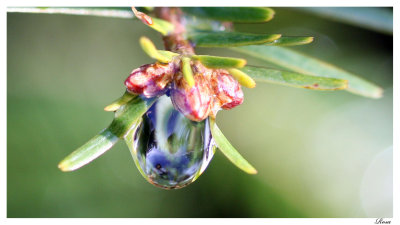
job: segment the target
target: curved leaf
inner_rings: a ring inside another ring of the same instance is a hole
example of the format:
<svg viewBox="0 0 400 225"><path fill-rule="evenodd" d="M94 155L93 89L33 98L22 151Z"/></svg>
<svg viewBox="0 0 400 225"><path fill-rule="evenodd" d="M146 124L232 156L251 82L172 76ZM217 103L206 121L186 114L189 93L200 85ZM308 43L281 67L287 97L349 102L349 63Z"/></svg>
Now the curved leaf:
<svg viewBox="0 0 400 225"><path fill-rule="evenodd" d="M240 69L249 75L258 82L264 82L283 85L288 86L300 88L304 88L318 90L341 90L347 88L348 84L347 80L333 78L319 77L291 72L272 69L263 68L257 67L247 66L241 69Z"/></svg>
<svg viewBox="0 0 400 225"><path fill-rule="evenodd" d="M348 87L346 90L352 93L372 98L381 98L383 92L382 88L351 73L336 67L332 65L314 58L285 48L273 46L243 46L245 47L231 48L231 49L266 61L299 73L316 76L320 76L348 80Z"/></svg>
<svg viewBox="0 0 400 225"><path fill-rule="evenodd" d="M267 42L271 42L281 37L281 34L256 34L233 32L209 32L203 31L205 32L194 32L189 34L189 39L198 47L229 47L236 46L255 45L262 44Z"/></svg>
<svg viewBox="0 0 400 225"><path fill-rule="evenodd" d="M215 122L215 119L210 118L210 127L213 138L215 141L218 147L225 156L236 166L247 173L252 174L256 174L257 170L242 157L239 153L230 143L226 138L221 131L217 126Z"/></svg>
<svg viewBox="0 0 400 225"><path fill-rule="evenodd" d="M115 117L110 126L94 137L82 146L73 152L60 162L58 166L62 171L73 171L89 163L98 157L103 154L119 141L119 139L124 138L129 131L130 130L138 125L138 121L140 121L141 117L154 102L154 99L142 100L138 95L126 104L119 107L119 108L115 113Z"/></svg>
<svg viewBox="0 0 400 225"><path fill-rule="evenodd" d="M123 138L131 128L136 122L138 118L141 118L144 113L148 110L155 101L155 98L151 99L145 99L143 100L140 96L136 96L130 101L126 104L121 106L115 113L115 117L114 119L108 128L111 132L120 138Z"/></svg>
<svg viewBox="0 0 400 225"><path fill-rule="evenodd" d="M159 32L163 35L165 36L172 32L174 29L174 25L169 22L168 21L153 17L152 20L153 20L153 24L148 26Z"/></svg>
<svg viewBox="0 0 400 225"><path fill-rule="evenodd" d="M264 22L268 21L272 19L275 13L272 9L268 8L260 7L182 7L183 11L194 15L206 18L223 21L239 22L248 23L260 22Z"/></svg>
<svg viewBox="0 0 400 225"><path fill-rule="evenodd" d="M132 12L134 13L135 17L142 21L144 24L154 29L159 32L163 35L167 35L171 32L173 31L174 27L170 22L160 19L156 18L153 18L142 12L138 11L135 7L131 7Z"/></svg>
<svg viewBox="0 0 400 225"><path fill-rule="evenodd" d="M236 79L242 86L249 88L253 88L256 86L256 82L248 75L244 72L238 69L233 68L229 68L231 69L228 69L230 75Z"/></svg>
<svg viewBox="0 0 400 225"><path fill-rule="evenodd" d="M119 138L115 135L108 129L106 129L91 139L86 143L82 146L73 152L61 161L58 166L60 170L64 171L64 172L68 171L72 171L77 169L89 163L98 157L103 154L119 141Z"/></svg>
<svg viewBox="0 0 400 225"><path fill-rule="evenodd" d="M193 55L192 58L199 61L205 66L211 68L231 68L233 67L237 68L241 68L245 66L246 62L246 60L244 59L227 57L223 57L204 55Z"/></svg>
<svg viewBox="0 0 400 225"><path fill-rule="evenodd" d="M144 52L150 57L162 63L169 63L172 59L174 57L168 57L163 54L160 54L160 53L156 48L154 44L149 38L142 36L139 41L140 44Z"/></svg>
<svg viewBox="0 0 400 225"><path fill-rule="evenodd" d="M125 93L119 98L112 103L108 105L103 109L106 111L114 111L118 110L121 106L125 104L131 100L137 95L132 93L125 91Z"/></svg>
<svg viewBox="0 0 400 225"><path fill-rule="evenodd" d="M294 37L284 36L280 38L271 42L265 43L264 44L264 45L273 46L292 46L308 44L312 42L313 42L314 38L312 37Z"/></svg>

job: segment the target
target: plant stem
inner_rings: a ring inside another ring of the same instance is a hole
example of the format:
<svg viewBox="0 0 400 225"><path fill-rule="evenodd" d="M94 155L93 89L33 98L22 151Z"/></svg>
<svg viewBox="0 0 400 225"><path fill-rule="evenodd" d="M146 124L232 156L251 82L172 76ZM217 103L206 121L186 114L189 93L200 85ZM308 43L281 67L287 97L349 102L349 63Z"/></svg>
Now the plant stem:
<svg viewBox="0 0 400 225"><path fill-rule="evenodd" d="M181 9L177 8L164 7L156 8L156 15L160 18L166 20L174 25L174 31L168 35L163 37L164 44L166 49L171 51L186 55L187 54L194 54L194 49L191 43L184 37L185 27L182 20L182 13Z"/></svg>

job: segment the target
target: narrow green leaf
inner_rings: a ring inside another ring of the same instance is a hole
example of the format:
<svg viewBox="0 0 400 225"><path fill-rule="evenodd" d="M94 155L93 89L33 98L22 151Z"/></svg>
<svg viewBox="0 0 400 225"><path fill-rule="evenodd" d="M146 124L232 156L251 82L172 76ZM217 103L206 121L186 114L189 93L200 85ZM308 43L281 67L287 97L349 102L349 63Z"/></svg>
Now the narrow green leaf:
<svg viewBox="0 0 400 225"><path fill-rule="evenodd" d="M223 57L204 55L193 55L192 58L199 61L205 66L211 68L230 68L234 67L237 68L241 68L245 66L246 64L246 60L244 59L227 57Z"/></svg>
<svg viewBox="0 0 400 225"><path fill-rule="evenodd" d="M240 22L246 23L265 22L271 20L274 16L275 12L270 8L258 7L182 7L183 11L194 15L206 18L223 21Z"/></svg>
<svg viewBox="0 0 400 225"><path fill-rule="evenodd" d="M153 24L148 26L159 32L163 35L165 36L172 32L174 30L174 26L170 22L157 18L152 17Z"/></svg>
<svg viewBox="0 0 400 225"><path fill-rule="evenodd" d="M393 12L392 8L388 7L384 8L378 7L296 7L292 9L304 11L310 13L329 19L345 23L388 34L393 34Z"/></svg>
<svg viewBox="0 0 400 225"><path fill-rule="evenodd" d="M346 90L352 93L372 98L381 98L383 92L382 88L351 73L336 67L332 65L309 56L307 56L285 48L274 46L243 46L245 47L231 48L231 49L266 61L280 66L295 72L309 75L327 77L348 80L348 87Z"/></svg>
<svg viewBox="0 0 400 225"><path fill-rule="evenodd" d="M73 152L60 162L58 166L62 171L73 171L89 163L104 153L117 143L119 139L124 138L129 131L138 125L138 121L140 121L141 117L155 101L152 99L142 100L138 95L126 104L119 107L119 108L115 113L115 117L110 126L94 137L85 144Z"/></svg>
<svg viewBox="0 0 400 225"><path fill-rule="evenodd" d="M58 166L60 170L64 171L64 172L68 171L72 171L77 169L87 164L104 153L108 150L115 144L119 141L119 138L112 133L109 129L105 129L99 134L94 137L82 146L73 152L60 162Z"/></svg>
<svg viewBox="0 0 400 225"><path fill-rule="evenodd" d="M198 47L230 47L235 46L256 45L271 42L281 37L281 34L252 34L248 33L228 32L207 32L194 32L193 34L189 34L189 39Z"/></svg>
<svg viewBox="0 0 400 225"><path fill-rule="evenodd" d="M242 157L239 153L230 143L226 138L221 131L217 126L215 122L215 119L210 118L210 127L213 138L215 141L218 147L225 156L236 166L247 173L252 174L256 174L257 170Z"/></svg>
<svg viewBox="0 0 400 225"><path fill-rule="evenodd" d="M126 104L121 106L115 113L115 117L109 127L110 131L114 134L120 138L122 138L126 135L128 131L136 122L151 106L155 102L155 98L151 99L147 99L143 100L140 96L136 96L130 101Z"/></svg>
<svg viewBox="0 0 400 225"><path fill-rule="evenodd" d="M174 59L172 58L179 55L180 54L169 51L163 50L157 50L159 54L165 57L170 59L170 60Z"/></svg>
<svg viewBox="0 0 400 225"><path fill-rule="evenodd" d="M274 46L291 46L302 45L311 43L314 39L313 37L286 37L284 36L280 38L271 42L268 42L263 45Z"/></svg>
<svg viewBox="0 0 400 225"><path fill-rule="evenodd" d="M249 75L258 82L264 82L283 85L300 88L304 88L318 90L341 90L347 88L348 84L347 80L332 78L320 77L302 74L286 71L256 67L248 66L240 69Z"/></svg>
<svg viewBox="0 0 400 225"><path fill-rule="evenodd" d="M115 111L120 108L120 107L128 102L137 95L126 91L123 96L122 96L118 99L112 103L108 105L103 109L106 111Z"/></svg>
<svg viewBox="0 0 400 225"><path fill-rule="evenodd" d="M142 21L144 24L152 28L161 33L161 34L165 36L166 35L173 31L174 27L172 24L167 21L161 19L155 18L153 18L142 12L138 11L135 7L131 7L132 12L134 13L135 17Z"/></svg>
<svg viewBox="0 0 400 225"><path fill-rule="evenodd" d="M171 57L167 57L164 55L159 53L154 44L149 38L143 36L143 37L140 38L139 42L144 52L150 57L162 63L169 63L172 59Z"/></svg>
<svg viewBox="0 0 400 225"><path fill-rule="evenodd" d="M35 13L56 14L79 15L97 16L106 17L125 18L130 19L135 17L130 7L8 7L6 12L19 13Z"/></svg>

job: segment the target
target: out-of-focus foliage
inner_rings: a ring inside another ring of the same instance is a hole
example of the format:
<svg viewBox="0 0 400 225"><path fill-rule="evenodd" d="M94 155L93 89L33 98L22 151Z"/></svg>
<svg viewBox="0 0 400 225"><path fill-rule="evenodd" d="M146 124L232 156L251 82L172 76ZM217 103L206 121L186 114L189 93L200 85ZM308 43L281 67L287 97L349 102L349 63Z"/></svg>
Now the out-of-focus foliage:
<svg viewBox="0 0 400 225"><path fill-rule="evenodd" d="M323 17L323 18L341 22L369 29L388 34L393 34L393 9L389 7L384 8L374 7L297 7L296 10L312 13L319 16Z"/></svg>
<svg viewBox="0 0 400 225"><path fill-rule="evenodd" d="M236 24L235 29L240 32L315 36L314 42L310 45L290 47L296 50L330 62L380 85L384 90L384 97L377 100L365 98L345 92L321 92L260 83L253 90L245 89L245 103L239 108L218 114L218 124L224 134L248 161L257 168L259 174L252 176L244 174L218 152L205 173L194 183L184 189L167 191L151 186L139 174L124 143L120 143L95 162L75 172L63 173L58 170L56 163L73 149L77 148L109 123L113 117L112 113L102 111L103 107L122 94L123 82L132 69L149 62L136 42L143 35L153 38L159 50L163 47L158 33L142 25L139 21L64 15L8 14L7 23L7 210L8 217L392 217L392 101L392 37L357 27L334 22L288 8L275 8L275 19L265 24ZM242 54L223 49L199 49L197 54L226 56L244 58ZM263 61L248 57L248 65L266 65Z"/></svg>

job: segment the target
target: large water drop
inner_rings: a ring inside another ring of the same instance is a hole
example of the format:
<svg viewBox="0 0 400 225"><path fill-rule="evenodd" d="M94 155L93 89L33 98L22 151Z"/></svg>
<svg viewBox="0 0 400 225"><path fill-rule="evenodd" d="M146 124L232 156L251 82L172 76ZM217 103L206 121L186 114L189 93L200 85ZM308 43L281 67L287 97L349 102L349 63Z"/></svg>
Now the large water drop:
<svg viewBox="0 0 400 225"><path fill-rule="evenodd" d="M151 183L159 187L166 189L172 189L181 188L191 183L197 179L207 167L212 158L215 151L215 145L211 135L208 119L198 122L191 121L173 107L170 98L164 96L159 98L143 117L141 125L137 129L132 138L133 145L131 149L133 157L138 168L142 175Z"/></svg>

